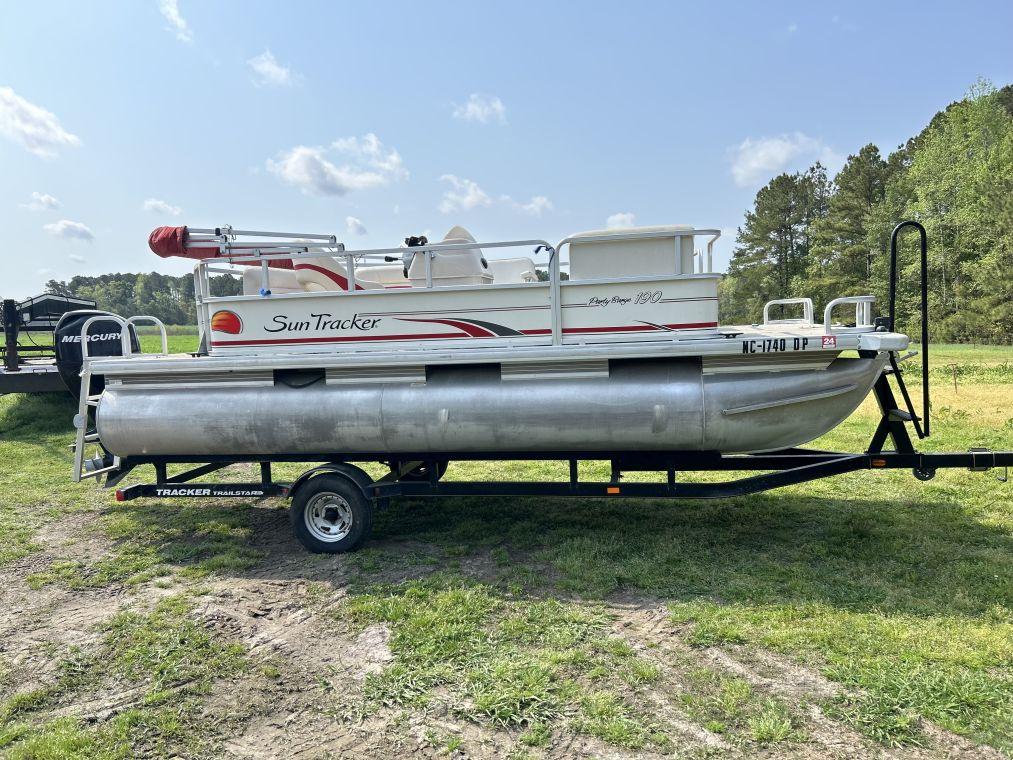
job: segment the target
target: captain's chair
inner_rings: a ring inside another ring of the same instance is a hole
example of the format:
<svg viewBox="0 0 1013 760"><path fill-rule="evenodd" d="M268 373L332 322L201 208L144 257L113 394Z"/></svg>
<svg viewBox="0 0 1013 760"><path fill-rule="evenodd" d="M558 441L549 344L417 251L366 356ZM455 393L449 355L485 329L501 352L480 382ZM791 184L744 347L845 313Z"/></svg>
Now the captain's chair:
<svg viewBox="0 0 1013 760"><path fill-rule="evenodd" d="M479 285L493 283L493 277L479 247L435 252L431 264L432 279L434 287L458 285ZM411 287L426 287L426 256L420 254L413 257L408 274ZM446 244L459 243L476 243L474 237L462 227L454 225L441 242Z"/></svg>
<svg viewBox="0 0 1013 760"><path fill-rule="evenodd" d="M315 292L325 291L348 290L348 280L346 267L330 256L319 256L317 257L298 258L293 260L295 276L304 291ZM357 276L355 284L355 290L371 290L384 288L380 283L364 280Z"/></svg>

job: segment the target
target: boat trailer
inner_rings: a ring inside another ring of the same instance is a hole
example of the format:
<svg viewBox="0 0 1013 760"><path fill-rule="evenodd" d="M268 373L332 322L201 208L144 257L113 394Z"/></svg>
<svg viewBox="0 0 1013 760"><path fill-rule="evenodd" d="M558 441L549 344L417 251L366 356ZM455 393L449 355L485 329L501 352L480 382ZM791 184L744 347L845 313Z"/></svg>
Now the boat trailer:
<svg viewBox="0 0 1013 760"><path fill-rule="evenodd" d="M8 393L68 393L68 385L61 375L58 363L58 352L54 332L61 317L71 311L96 308L96 301L58 294L43 294L20 302L10 299L0 300L0 325L3 329L3 341L0 345L0 395ZM25 343L19 341L23 336Z"/></svg>
<svg viewBox="0 0 1013 760"><path fill-rule="evenodd" d="M882 414L865 452L853 453L796 448L757 454L725 454L715 451L608 451L482 452L464 451L402 453L395 459L388 454L364 452L338 455L329 452L248 456L213 455L101 457L84 462L85 478L106 474L105 487L117 487L137 466L152 465L156 481L116 489L117 501L145 498L292 497L291 520L296 537L311 551L334 553L355 550L369 537L374 509L384 509L396 497L483 496L704 499L737 497L862 470L909 469L918 480L931 480L939 469L964 468L976 473L1003 467L999 482L1007 482L1013 451L974 449L965 452L931 453L916 451L908 425L920 440L930 436L929 349L927 319L927 245L925 229L916 222L903 222L895 228L891 241L889 314L876 322L892 330L896 315L898 235L906 226L919 230L921 247L921 413L917 413L894 353L872 389ZM561 481L442 481L448 462L457 461L557 460L569 463L569 479ZM237 463L259 463L260 479L252 482L203 482L198 479ZM611 461L611 478L606 482L586 482L578 478L579 461ZM321 462L290 482L275 481L272 471L273 462ZM696 472L757 472L722 482L690 482L677 479L677 475ZM668 478L658 482L623 482L623 473L637 471L665 472ZM380 462L390 467L390 473L375 480L353 462ZM191 468L170 476L168 465L191 464ZM898 402L893 385L899 390L903 405Z"/></svg>

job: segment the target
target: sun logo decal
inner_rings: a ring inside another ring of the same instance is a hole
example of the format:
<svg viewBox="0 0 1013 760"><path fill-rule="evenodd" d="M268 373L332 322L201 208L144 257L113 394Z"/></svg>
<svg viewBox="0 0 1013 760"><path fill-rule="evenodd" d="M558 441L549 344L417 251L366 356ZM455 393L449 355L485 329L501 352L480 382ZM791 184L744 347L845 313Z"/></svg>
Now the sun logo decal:
<svg viewBox="0 0 1013 760"><path fill-rule="evenodd" d="M234 335L242 332L242 321L238 315L234 312L226 310L221 310L214 313L211 318L211 330Z"/></svg>

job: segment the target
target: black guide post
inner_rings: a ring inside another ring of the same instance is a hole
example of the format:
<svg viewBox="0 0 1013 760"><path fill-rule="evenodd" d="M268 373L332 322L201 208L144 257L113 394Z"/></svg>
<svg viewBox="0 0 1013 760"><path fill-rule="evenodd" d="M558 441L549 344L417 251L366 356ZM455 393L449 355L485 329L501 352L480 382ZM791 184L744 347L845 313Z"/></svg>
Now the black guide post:
<svg viewBox="0 0 1013 760"><path fill-rule="evenodd" d="M927 259L927 234L923 225L913 220L907 220L898 224L892 232L890 246L889 301L890 330L896 330L897 262L897 243L900 232L908 226L917 229L920 237L921 317L922 389L922 402L923 408L921 429L917 430L920 438L927 438L930 434L929 349Z"/></svg>
<svg viewBox="0 0 1013 760"><path fill-rule="evenodd" d="M267 485L272 482L272 470L270 461L260 461L261 484Z"/></svg>
<svg viewBox="0 0 1013 760"><path fill-rule="evenodd" d="M19 320L16 301L7 299L2 301L2 318L4 329L5 340L4 363L6 370L12 372L17 371L19 363L18 342L18 334Z"/></svg>

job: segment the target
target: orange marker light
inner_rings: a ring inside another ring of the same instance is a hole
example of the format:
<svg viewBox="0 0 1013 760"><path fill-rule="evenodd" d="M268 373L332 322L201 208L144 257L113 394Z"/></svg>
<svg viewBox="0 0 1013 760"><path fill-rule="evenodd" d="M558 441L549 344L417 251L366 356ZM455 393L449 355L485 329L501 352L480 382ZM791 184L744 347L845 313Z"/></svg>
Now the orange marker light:
<svg viewBox="0 0 1013 760"><path fill-rule="evenodd" d="M618 487L611 487L611 486L606 488L606 493L609 494L619 494L620 492L620 488Z"/></svg>

